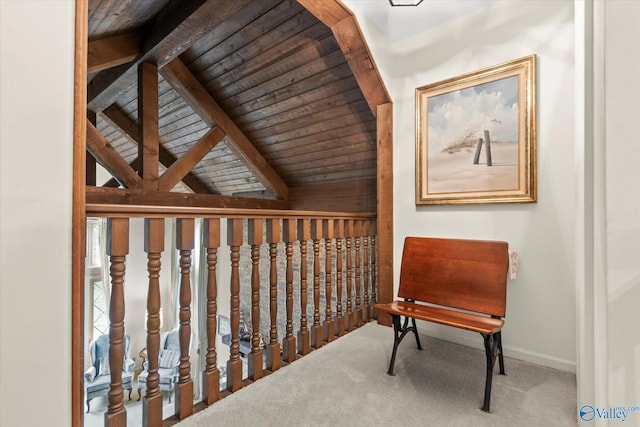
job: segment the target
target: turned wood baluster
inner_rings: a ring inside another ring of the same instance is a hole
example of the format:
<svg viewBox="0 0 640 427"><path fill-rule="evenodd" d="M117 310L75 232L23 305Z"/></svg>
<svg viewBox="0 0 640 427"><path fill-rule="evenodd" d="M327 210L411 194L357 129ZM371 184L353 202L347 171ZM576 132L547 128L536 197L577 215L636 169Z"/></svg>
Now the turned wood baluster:
<svg viewBox="0 0 640 427"><path fill-rule="evenodd" d="M345 327L345 317L343 313L343 307L342 303L343 297L343 289L342 278L343 274L342 267L343 267L342 260L343 253L342 252L342 246L344 234L344 220L334 220L334 230L336 241L336 310L335 329L335 333L338 337L344 335Z"/></svg>
<svg viewBox="0 0 640 427"><path fill-rule="evenodd" d="M311 327L311 346L316 349L322 347L323 343L322 331L322 327L320 323L320 263L319 259L320 251L321 225L320 220L314 219L311 222L311 235L313 243L313 323Z"/></svg>
<svg viewBox="0 0 640 427"><path fill-rule="evenodd" d="M239 333L240 308L240 286L239 271L240 249L243 239L243 224L242 219L227 219L227 242L230 249L231 270L230 285L230 322L231 334L230 357L227 363L227 390L234 392L242 388L243 384L242 371L242 361L240 358Z"/></svg>
<svg viewBox="0 0 640 427"><path fill-rule="evenodd" d="M260 347L260 273L259 269L260 251L260 246L263 240L263 219L248 219L248 242L251 247L251 259L252 263L251 284L251 322L252 326L251 341L251 351L248 355L248 374L250 379L257 380L263 377L263 359Z"/></svg>
<svg viewBox="0 0 640 427"><path fill-rule="evenodd" d="M352 237L354 233L354 225L353 220L345 220L346 251L346 269L347 301L346 324L345 326L347 331L353 330L355 326L355 313L353 309L352 293L353 287L352 253Z"/></svg>
<svg viewBox="0 0 640 427"><path fill-rule="evenodd" d="M362 222L361 220L356 220L354 225L355 229L355 294L355 299L354 318L355 326L358 327L362 325L361 293L362 280L361 273L361 250Z"/></svg>
<svg viewBox="0 0 640 427"><path fill-rule="evenodd" d="M377 265L376 260L377 256L376 245L376 225L375 221L372 221L371 230L371 275L372 284L371 289L371 302L370 317L373 319L377 319L377 314L376 310L373 310L373 305L377 304L377 288L378 284L377 279Z"/></svg>
<svg viewBox="0 0 640 427"><path fill-rule="evenodd" d="M266 348L266 367L273 372L279 369L281 365L280 345L278 341L277 325L278 299L277 285L278 281L277 272L277 246L280 239L280 219L266 219L266 237L269 244L270 272L270 327L269 342Z"/></svg>
<svg viewBox="0 0 640 427"><path fill-rule="evenodd" d="M203 402L209 406L220 399L219 384L219 379L220 373L217 367L216 336L217 328L217 283L216 279L217 259L217 250L220 245L220 219L216 218L214 219L205 219L203 226L204 246L207 251L207 264L208 268L207 283L207 319L206 326L207 344L206 365L202 375L202 386Z"/></svg>
<svg viewBox="0 0 640 427"><path fill-rule="evenodd" d="M110 324L109 341L110 388L108 395L108 409L104 416L104 426L115 427L126 426L126 411L123 403L122 372L124 353L124 316L125 312L124 291L125 260L129 250L129 218L109 218L107 222L107 254L110 258L111 292L109 311Z"/></svg>
<svg viewBox="0 0 640 427"><path fill-rule="evenodd" d="M310 238L310 219L302 219L298 221L298 239L300 243L301 262L300 267L300 300L301 312L300 329L298 333L298 353L305 355L310 352L310 337L307 325L307 305L308 301L307 286L307 256L308 242Z"/></svg>
<svg viewBox="0 0 640 427"><path fill-rule="evenodd" d="M178 381L176 385L175 416L181 420L193 414L193 382L190 375L190 347L191 327L190 323L191 317L191 269L192 263L191 252L194 247L194 218L179 218L176 223L176 245L180 255L180 267L179 316L180 325L179 330L180 352L181 352Z"/></svg>
<svg viewBox="0 0 640 427"><path fill-rule="evenodd" d="M334 220L324 219L322 222L323 233L325 241L325 300L326 304L325 313L325 320L323 324L323 337L325 341L330 342L334 340L335 336L335 329L332 311L332 307L331 303L332 299L332 284L333 280L332 271L332 259L331 255L332 241L334 233Z"/></svg>
<svg viewBox="0 0 640 427"><path fill-rule="evenodd" d="M296 360L296 339L293 333L293 246L296 239L297 223L297 219L283 219L282 229L286 250L286 316L286 327L282 345L283 359L286 363L291 363Z"/></svg>
<svg viewBox="0 0 640 427"><path fill-rule="evenodd" d="M364 221L362 229L363 255L363 300L362 313L361 313L363 322L369 322L370 318L369 317L370 304L369 297L370 275L369 262L369 228L370 226L369 221Z"/></svg>
<svg viewBox="0 0 640 427"><path fill-rule="evenodd" d="M148 256L147 270L149 278L147 300L147 331L146 346L148 366L147 389L142 405L142 414L143 426L159 426L162 422L162 396L159 385L158 363L160 340L160 313L161 303L159 277L161 266L161 254L164 249L164 241L165 223L163 218L144 219L144 249Z"/></svg>

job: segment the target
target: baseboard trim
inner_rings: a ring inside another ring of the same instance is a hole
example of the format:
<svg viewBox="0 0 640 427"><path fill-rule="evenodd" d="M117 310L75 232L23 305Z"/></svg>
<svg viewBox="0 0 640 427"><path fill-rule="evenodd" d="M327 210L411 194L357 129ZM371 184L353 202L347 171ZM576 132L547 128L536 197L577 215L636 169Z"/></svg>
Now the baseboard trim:
<svg viewBox="0 0 640 427"><path fill-rule="evenodd" d="M420 334L424 334L429 336L484 351L483 342L477 335L470 332L448 327L440 327L431 323L418 321L418 329ZM503 342L503 348L505 356L548 367L576 374L576 362L555 357L508 345L507 343Z"/></svg>

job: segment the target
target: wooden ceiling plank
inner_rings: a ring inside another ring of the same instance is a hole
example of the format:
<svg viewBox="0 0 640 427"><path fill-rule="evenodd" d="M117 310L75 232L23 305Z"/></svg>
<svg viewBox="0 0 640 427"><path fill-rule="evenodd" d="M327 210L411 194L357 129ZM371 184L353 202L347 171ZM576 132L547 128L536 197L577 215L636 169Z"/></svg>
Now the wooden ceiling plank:
<svg viewBox="0 0 640 427"><path fill-rule="evenodd" d="M136 32L122 34L105 38L98 40L90 41L88 45L88 58L87 73L94 73L133 61L140 53L141 36Z"/></svg>
<svg viewBox="0 0 640 427"><path fill-rule="evenodd" d="M125 137L133 143L138 145L138 126L118 109L114 104L101 112L101 117ZM205 183L193 174L189 173L182 179L183 183L196 193L203 194L209 194L212 192ZM168 168L176 161L176 157L161 146L159 146L159 162Z"/></svg>
<svg viewBox="0 0 640 427"><path fill-rule="evenodd" d="M203 120L212 126L216 123L229 137L228 146L247 166L254 175L265 187L279 198L287 200L288 196L288 186L273 169L251 142L188 69L180 59L176 58L161 69L162 75L194 110L201 116Z"/></svg>
<svg viewBox="0 0 640 427"><path fill-rule="evenodd" d="M142 177L144 189L149 190L158 190L159 180L159 146L158 111L158 69L156 65L148 62L144 62L139 65L138 82L138 105L139 119L138 126L139 130L138 147L138 154L140 161L140 168L138 172Z"/></svg>
<svg viewBox="0 0 640 427"><path fill-rule="evenodd" d="M98 112L114 103L119 96L130 89L136 82L138 65L143 62L153 62L160 67L175 58L187 49L198 39L222 23L225 19L242 9L251 0L236 0L232 2L225 0L192 0L179 2L175 1L168 3L156 16L150 29L144 36L142 42L142 54L135 60L129 63L105 70L96 75L88 86L88 109Z"/></svg>
<svg viewBox="0 0 640 427"><path fill-rule="evenodd" d="M123 185L129 188L142 188L142 180L137 174L112 146L108 142L99 132L88 119L87 122L87 149L105 169Z"/></svg>
<svg viewBox="0 0 640 427"><path fill-rule="evenodd" d="M163 191L169 191L189 173L195 165L207 155L226 135L217 127L213 127L202 139L195 144L163 173L159 180L158 190Z"/></svg>

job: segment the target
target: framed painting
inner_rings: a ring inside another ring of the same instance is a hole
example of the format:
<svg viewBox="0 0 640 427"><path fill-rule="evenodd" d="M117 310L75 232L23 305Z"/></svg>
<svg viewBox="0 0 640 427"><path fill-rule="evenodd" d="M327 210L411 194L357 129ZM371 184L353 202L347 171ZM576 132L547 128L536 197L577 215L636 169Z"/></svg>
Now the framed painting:
<svg viewBox="0 0 640 427"><path fill-rule="evenodd" d="M416 205L537 202L536 149L535 54L525 57L417 88L416 93Z"/></svg>

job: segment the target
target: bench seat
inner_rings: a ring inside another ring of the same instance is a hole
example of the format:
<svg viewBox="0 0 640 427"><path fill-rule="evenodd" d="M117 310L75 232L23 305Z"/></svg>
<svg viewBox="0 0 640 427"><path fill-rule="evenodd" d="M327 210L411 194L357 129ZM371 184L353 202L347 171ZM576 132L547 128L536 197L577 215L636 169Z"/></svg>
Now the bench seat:
<svg viewBox="0 0 640 427"><path fill-rule="evenodd" d="M393 315L408 316L420 320L432 322L464 329L482 334L491 335L501 330L504 324L504 319L495 318L438 307L404 301L395 301L388 304L377 304L373 306L375 310Z"/></svg>

